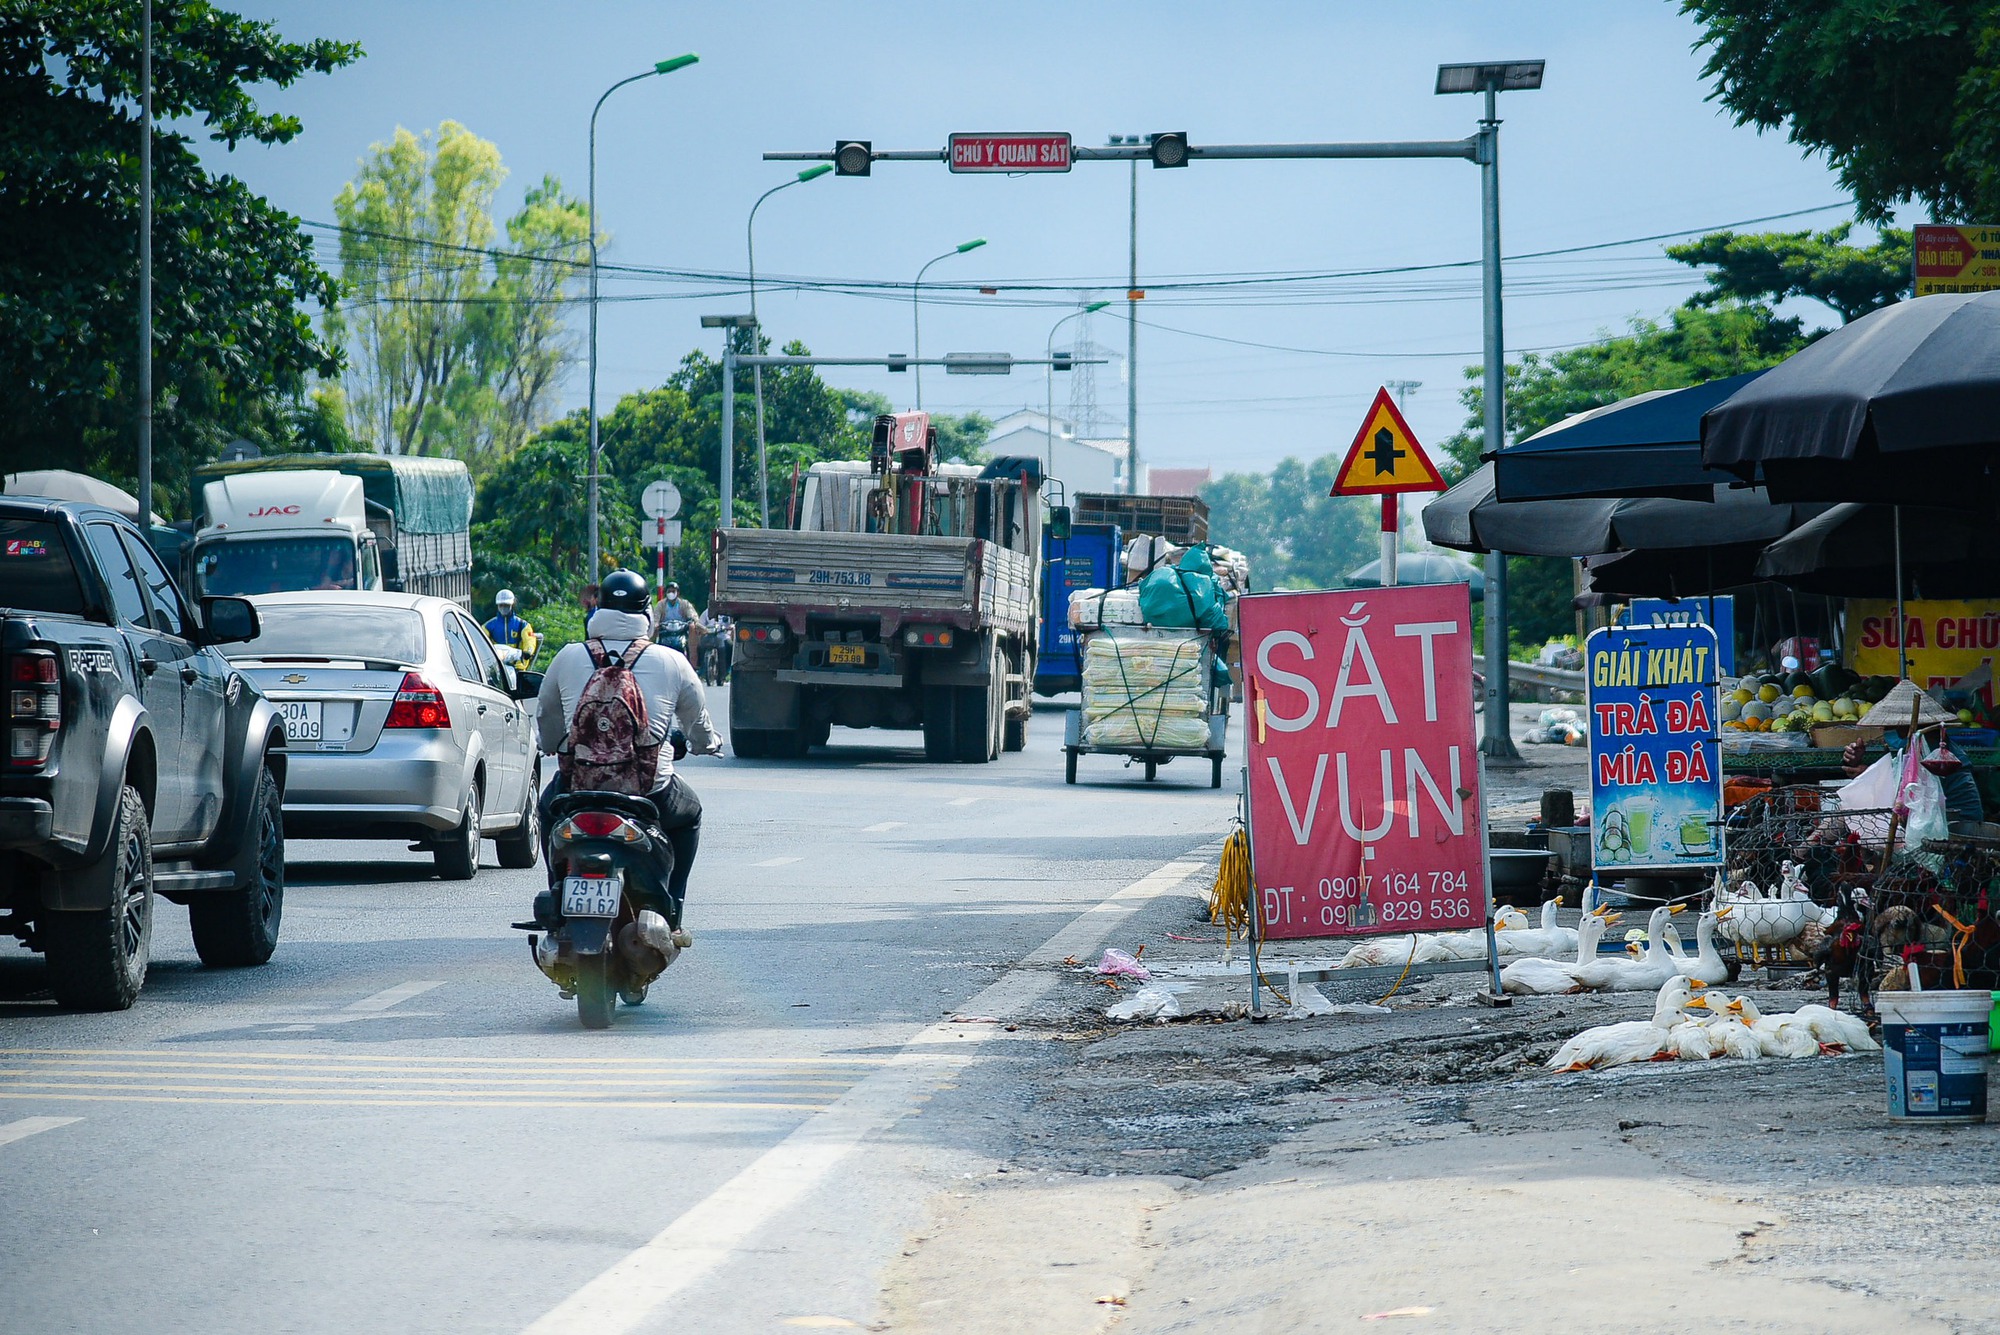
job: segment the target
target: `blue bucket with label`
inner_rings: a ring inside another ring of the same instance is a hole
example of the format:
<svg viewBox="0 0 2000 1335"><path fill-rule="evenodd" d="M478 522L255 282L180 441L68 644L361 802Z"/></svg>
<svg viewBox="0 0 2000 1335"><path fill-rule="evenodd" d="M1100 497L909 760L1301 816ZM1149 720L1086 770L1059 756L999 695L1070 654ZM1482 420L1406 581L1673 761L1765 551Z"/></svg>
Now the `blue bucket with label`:
<svg viewBox="0 0 2000 1335"><path fill-rule="evenodd" d="M1987 1115L1987 1071L1989 1056L1989 1017L1993 1003L1988 991L1944 990L1938 991L1877 993L1874 998L1881 1020L1890 1118L1931 1122L1984 1122Z"/></svg>

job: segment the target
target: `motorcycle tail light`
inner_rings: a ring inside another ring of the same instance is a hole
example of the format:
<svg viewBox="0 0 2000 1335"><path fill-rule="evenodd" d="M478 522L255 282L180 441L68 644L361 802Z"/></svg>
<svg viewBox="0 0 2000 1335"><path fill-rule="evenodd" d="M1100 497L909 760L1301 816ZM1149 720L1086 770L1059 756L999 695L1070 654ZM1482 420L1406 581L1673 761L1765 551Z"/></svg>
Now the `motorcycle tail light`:
<svg viewBox="0 0 2000 1335"><path fill-rule="evenodd" d="M556 829L555 838L560 841L569 842L580 838L613 839L628 843L637 843L645 837L638 825L612 812L580 811L565 819Z"/></svg>
<svg viewBox="0 0 2000 1335"><path fill-rule="evenodd" d="M410 728L443 729L451 726L448 708L441 692L418 672L406 672L385 722L384 728Z"/></svg>

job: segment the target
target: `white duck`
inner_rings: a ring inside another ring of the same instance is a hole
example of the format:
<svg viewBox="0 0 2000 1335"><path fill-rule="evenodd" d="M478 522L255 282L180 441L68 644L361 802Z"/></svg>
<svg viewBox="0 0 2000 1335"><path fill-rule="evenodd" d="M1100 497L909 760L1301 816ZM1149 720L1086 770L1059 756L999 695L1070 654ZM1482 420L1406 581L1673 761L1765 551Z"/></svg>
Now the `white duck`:
<svg viewBox="0 0 2000 1335"><path fill-rule="evenodd" d="M1724 1053L1720 1037L1706 1018L1686 1016L1668 1031L1668 1046L1680 1060L1708 1060ZM1704 996L1693 996L1687 1004L1687 1008L1707 1010L1709 1005ZM1696 987L1703 985L1690 979Z"/></svg>
<svg viewBox="0 0 2000 1335"><path fill-rule="evenodd" d="M1738 1013L1757 1040L1763 1055L1791 1059L1807 1058L1821 1054L1820 1041L1813 1032L1809 1022L1802 1021L1790 1014L1763 1015L1749 998L1739 995L1729 1005L1729 1009Z"/></svg>
<svg viewBox="0 0 2000 1335"><path fill-rule="evenodd" d="M1729 907L1736 911L1721 932L1725 939L1750 947L1754 958L1761 959L1762 948L1770 947L1783 950L1803 933L1809 923L1829 926L1837 915L1837 908L1822 908L1814 903L1804 887L1802 867L1791 861L1781 863L1781 883L1761 890L1754 881L1745 881L1737 891L1718 884L1713 895L1716 908Z"/></svg>
<svg viewBox="0 0 2000 1335"><path fill-rule="evenodd" d="M1578 944L1574 961L1562 961L1538 957L1525 957L1512 960L1501 969L1502 991L1515 995L1555 995L1578 990L1574 970L1595 958L1602 936L1615 922L1615 917L1594 915L1585 916L1578 930Z"/></svg>
<svg viewBox="0 0 2000 1335"><path fill-rule="evenodd" d="M1709 1025L1712 1041L1719 1055L1741 1060L1759 1060L1764 1055L1761 1042L1741 1016L1740 1008L1712 1002L1708 1006L1714 1018Z"/></svg>
<svg viewBox="0 0 2000 1335"><path fill-rule="evenodd" d="M1578 930L1560 925L1557 912L1563 900L1559 897L1543 902L1539 927L1511 930L1495 938L1500 955L1518 957L1537 956L1549 959L1560 959L1571 955L1578 946ZM1586 903L1586 917L1592 911Z"/></svg>
<svg viewBox="0 0 2000 1335"><path fill-rule="evenodd" d="M1651 913L1648 924L1649 943L1645 954L1638 959L1616 957L1593 960L1576 966L1573 976L1581 989L1597 991L1636 991L1657 989L1680 974L1665 944L1665 930L1671 915L1669 907L1661 906Z"/></svg>
<svg viewBox="0 0 2000 1335"><path fill-rule="evenodd" d="M1547 1063L1550 1070L1571 1071L1653 1060L1669 1052L1669 1032L1682 1021L1683 1011L1692 1000L1693 982L1675 974L1660 986L1652 1019L1597 1026L1578 1034L1560 1047Z"/></svg>
<svg viewBox="0 0 2000 1335"><path fill-rule="evenodd" d="M1841 1047L1850 1051L1867 1052L1879 1050L1880 1045L1873 1037L1866 1022L1860 1018L1820 1004L1814 1003L1801 1006L1793 1015L1794 1019L1807 1025L1822 1044Z"/></svg>
<svg viewBox="0 0 2000 1335"><path fill-rule="evenodd" d="M1455 959L1474 959L1485 955L1485 932L1484 928L1468 931L1373 938L1356 943L1343 957L1336 968L1402 967L1412 962L1421 963ZM1494 914L1495 932L1506 933L1527 927L1528 919L1520 910L1502 905Z"/></svg>
<svg viewBox="0 0 2000 1335"><path fill-rule="evenodd" d="M1714 936L1719 922L1728 920L1733 910L1722 908L1704 913L1698 920L1696 929L1697 953L1690 957L1675 950L1675 966L1678 972L1707 986L1716 986L1729 980L1729 968L1715 947ZM1674 931L1670 925L1667 930L1671 935Z"/></svg>

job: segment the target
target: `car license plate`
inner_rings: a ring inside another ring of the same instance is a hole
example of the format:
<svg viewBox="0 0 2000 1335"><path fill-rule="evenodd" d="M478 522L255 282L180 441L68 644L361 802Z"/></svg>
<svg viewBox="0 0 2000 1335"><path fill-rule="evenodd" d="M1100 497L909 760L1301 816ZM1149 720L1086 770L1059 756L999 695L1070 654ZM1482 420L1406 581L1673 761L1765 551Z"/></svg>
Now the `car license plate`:
<svg viewBox="0 0 2000 1335"><path fill-rule="evenodd" d="M617 878L565 877L563 911L565 917L587 917L612 918L617 916L622 896L622 882Z"/></svg>
<svg viewBox="0 0 2000 1335"><path fill-rule="evenodd" d="M828 662L832 665L845 665L864 666L866 662L866 651L864 646L835 644L828 647Z"/></svg>
<svg viewBox="0 0 2000 1335"><path fill-rule="evenodd" d="M318 701L281 701L277 703L282 715L288 741L321 741L322 731L323 703Z"/></svg>

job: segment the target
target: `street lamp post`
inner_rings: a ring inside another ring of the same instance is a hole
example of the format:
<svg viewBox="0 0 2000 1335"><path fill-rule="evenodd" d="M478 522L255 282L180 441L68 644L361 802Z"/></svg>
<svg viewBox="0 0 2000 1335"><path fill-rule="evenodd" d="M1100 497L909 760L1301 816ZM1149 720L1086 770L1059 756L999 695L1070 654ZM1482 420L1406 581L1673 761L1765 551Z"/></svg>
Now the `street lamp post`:
<svg viewBox="0 0 2000 1335"><path fill-rule="evenodd" d="M923 276L932 265L945 259L977 249L987 244L985 238L974 238L958 245L952 250L939 255L926 262L919 270L912 287L913 340L913 369L916 377L915 388L916 409L922 410L920 313L919 298Z"/></svg>
<svg viewBox="0 0 2000 1335"><path fill-rule="evenodd" d="M750 309L754 329L757 313L754 250L754 220L763 202L780 191L831 173L834 169L831 164L819 164L797 173L793 179L781 183L764 192L753 205L746 223L746 244ZM762 388L762 362L753 364L757 459L759 482L759 504L762 525L768 529L770 522L764 404Z"/></svg>
<svg viewBox="0 0 2000 1335"><path fill-rule="evenodd" d="M144 0L143 17L141 92L141 160L139 318L137 469L138 508L135 520L150 542L154 541L151 512L153 481L153 382L152 249L153 196L152 167L152 49L153 29L151 0Z"/></svg>
<svg viewBox="0 0 2000 1335"><path fill-rule="evenodd" d="M719 484L719 509L716 531L733 526L733 502L734 422L735 402L734 379L737 370L739 354L735 348L736 330L755 327L755 317L748 314L702 316L700 322L703 328L719 328L724 330L724 346L721 367L721 400Z"/></svg>
<svg viewBox="0 0 2000 1335"><path fill-rule="evenodd" d="M656 63L650 70L618 81L605 90L595 104L589 121L588 180L589 312L588 317L588 441L587 516L589 563L587 582L595 581L601 572L599 511L600 481L600 454L596 392L598 363L597 348L599 280L598 259L598 235L595 205L595 140L597 116L606 99L621 87L650 77L667 74L697 63L699 56L689 53Z"/></svg>
<svg viewBox="0 0 2000 1335"><path fill-rule="evenodd" d="M1053 384L1054 364L1053 343L1055 335L1067 322L1105 309L1111 304L1107 301L1097 301L1068 314L1057 321L1050 331L1045 347L1045 355L1051 363L1046 370L1047 400L1045 419L1048 441L1046 465L1049 475L1054 476L1053 448L1055 441L1055 429L1053 415Z"/></svg>

